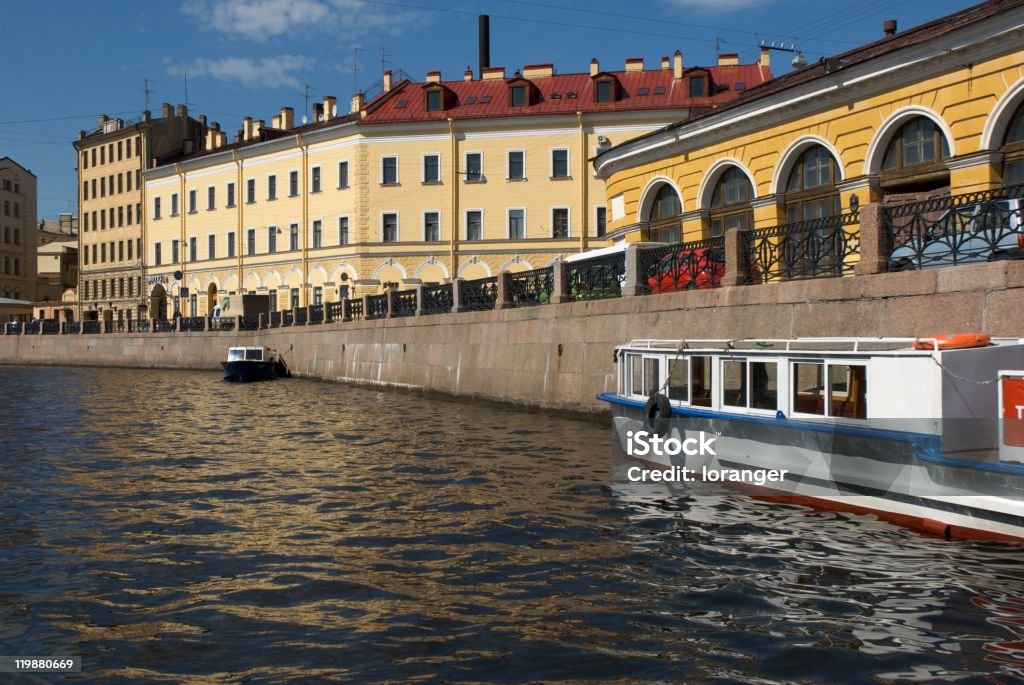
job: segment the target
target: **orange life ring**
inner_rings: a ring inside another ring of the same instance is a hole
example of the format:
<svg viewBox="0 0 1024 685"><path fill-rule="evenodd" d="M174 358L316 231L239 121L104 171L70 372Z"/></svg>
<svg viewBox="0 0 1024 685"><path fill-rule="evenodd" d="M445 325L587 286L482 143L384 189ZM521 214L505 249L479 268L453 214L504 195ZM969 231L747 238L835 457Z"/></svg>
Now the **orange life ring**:
<svg viewBox="0 0 1024 685"><path fill-rule="evenodd" d="M963 333L939 335L915 339L914 349L921 350L934 350L936 346L940 350L951 350L984 347L990 344L991 339L989 335L981 333Z"/></svg>

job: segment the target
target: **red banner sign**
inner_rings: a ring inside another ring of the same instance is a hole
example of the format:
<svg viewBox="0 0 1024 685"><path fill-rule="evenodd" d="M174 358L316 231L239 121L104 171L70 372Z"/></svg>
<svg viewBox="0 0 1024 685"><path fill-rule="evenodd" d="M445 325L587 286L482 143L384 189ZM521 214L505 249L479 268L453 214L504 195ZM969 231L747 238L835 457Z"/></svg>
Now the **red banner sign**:
<svg viewBox="0 0 1024 685"><path fill-rule="evenodd" d="M1024 447L1024 378L1001 378L1001 384L1002 396L1003 442L1007 445Z"/></svg>

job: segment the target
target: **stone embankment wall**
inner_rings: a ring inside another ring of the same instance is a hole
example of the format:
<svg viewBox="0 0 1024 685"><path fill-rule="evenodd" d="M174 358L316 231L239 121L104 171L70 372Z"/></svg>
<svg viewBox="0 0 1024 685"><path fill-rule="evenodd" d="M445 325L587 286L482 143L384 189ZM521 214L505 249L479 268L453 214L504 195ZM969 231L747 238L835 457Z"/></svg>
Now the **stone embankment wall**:
<svg viewBox="0 0 1024 685"><path fill-rule="evenodd" d="M296 375L346 382L436 391L456 395L594 413L605 409L594 394L614 388L613 347L632 338L710 338L832 336L917 336L945 332L982 332L1004 336L1024 336L1024 261L992 263L935 270L768 284L513 309L339 323L239 332L0 336L0 363L218 369L229 345L264 344L281 351Z"/></svg>

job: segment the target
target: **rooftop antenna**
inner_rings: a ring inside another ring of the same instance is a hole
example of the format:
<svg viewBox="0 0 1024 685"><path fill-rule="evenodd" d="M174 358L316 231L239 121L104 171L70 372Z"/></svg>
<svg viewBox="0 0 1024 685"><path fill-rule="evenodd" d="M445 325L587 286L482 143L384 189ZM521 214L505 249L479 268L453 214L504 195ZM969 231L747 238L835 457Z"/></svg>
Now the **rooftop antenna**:
<svg viewBox="0 0 1024 685"><path fill-rule="evenodd" d="M144 111L149 111L149 98L153 91L148 87L151 82L148 78L144 78Z"/></svg>
<svg viewBox="0 0 1024 685"><path fill-rule="evenodd" d="M187 109L189 105L188 94L188 81L187 72L184 72L184 104Z"/></svg>
<svg viewBox="0 0 1024 685"><path fill-rule="evenodd" d="M362 48L358 47L353 47L354 58L352 70L353 72L353 94L358 90L358 71L360 70L359 66L358 55Z"/></svg>
<svg viewBox="0 0 1024 685"><path fill-rule="evenodd" d="M316 87L306 84L304 87L304 94L305 102L304 115L304 119L310 112L310 106L311 90L315 90Z"/></svg>
<svg viewBox="0 0 1024 685"><path fill-rule="evenodd" d="M390 59L390 55L386 53L384 48L381 48L381 55L380 59L381 63L381 73L387 70L387 68L391 63Z"/></svg>
<svg viewBox="0 0 1024 685"><path fill-rule="evenodd" d="M791 66L798 69L806 65L806 58L802 52L797 49L794 42L787 47L784 41L777 45L774 40L770 45L765 41L760 41L760 47L768 49L793 53L794 55L791 61Z"/></svg>

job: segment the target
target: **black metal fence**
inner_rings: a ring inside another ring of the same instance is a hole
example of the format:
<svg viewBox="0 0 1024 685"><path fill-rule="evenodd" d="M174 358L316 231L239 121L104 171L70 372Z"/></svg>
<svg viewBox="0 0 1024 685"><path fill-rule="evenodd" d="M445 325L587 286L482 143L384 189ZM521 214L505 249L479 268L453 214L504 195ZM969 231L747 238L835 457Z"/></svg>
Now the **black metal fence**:
<svg viewBox="0 0 1024 685"><path fill-rule="evenodd" d="M490 310L495 308L497 297L497 278L494 276L461 282L459 292L460 308L470 311Z"/></svg>
<svg viewBox="0 0 1024 685"><path fill-rule="evenodd" d="M883 235L886 241L889 271L896 271L955 265L1024 257L1024 240L1021 233L1024 201L1024 184L972 193L934 197L918 202L883 207Z"/></svg>
<svg viewBox="0 0 1024 685"><path fill-rule="evenodd" d="M421 289L423 301L421 307L421 314L426 315L445 313L450 313L453 306L453 286L450 282L442 284L425 286Z"/></svg>
<svg viewBox="0 0 1024 685"><path fill-rule="evenodd" d="M344 303L344 321L362 320L364 315L363 308L363 303L362 299L346 299Z"/></svg>
<svg viewBox="0 0 1024 685"><path fill-rule="evenodd" d="M291 327L294 323L294 311L291 309L287 309L281 311L281 327Z"/></svg>
<svg viewBox="0 0 1024 685"><path fill-rule="evenodd" d="M330 302L326 304L326 316L328 321L333 322L337 322L342 320L344 315L343 306L343 302L339 301L337 302Z"/></svg>
<svg viewBox="0 0 1024 685"><path fill-rule="evenodd" d="M381 294L366 297L366 303L368 310L365 314L366 318L371 319L377 319L386 318L388 313L388 294Z"/></svg>
<svg viewBox="0 0 1024 685"><path fill-rule="evenodd" d="M206 330L207 321L206 317L185 317L181 319L181 331L186 332L202 332Z"/></svg>
<svg viewBox="0 0 1024 685"><path fill-rule="evenodd" d="M391 307L390 312L393 317L402 317L415 316L417 308L417 290L410 290L402 291L394 290L390 292L391 302Z"/></svg>
<svg viewBox="0 0 1024 685"><path fill-rule="evenodd" d="M858 214L853 213L803 221L747 231L743 235L742 256L747 283L762 283L771 281L840 276L852 273L860 248L859 231L846 228L858 224Z"/></svg>
<svg viewBox="0 0 1024 685"><path fill-rule="evenodd" d="M59 334L61 331L60 323L55 319L46 319L41 322L41 330L43 335L50 335Z"/></svg>
<svg viewBox="0 0 1024 685"><path fill-rule="evenodd" d="M516 307L531 306L549 303L554 289L554 267L547 267L533 270L513 273L507 272L503 274L506 281L506 301L509 306Z"/></svg>
<svg viewBox="0 0 1024 685"><path fill-rule="evenodd" d="M299 326L300 325L306 325L308 322L308 310L304 307L298 307L293 309L293 325Z"/></svg>
<svg viewBox="0 0 1024 685"><path fill-rule="evenodd" d="M655 294L682 290L716 288L720 286L725 270L724 237L719 236L706 239L672 244L671 245L639 249L638 260L638 270L642 280L640 284L643 292Z"/></svg>
<svg viewBox="0 0 1024 685"><path fill-rule="evenodd" d="M565 267L569 285L569 299L576 300L615 298L621 296L626 275L625 251L567 263Z"/></svg>

